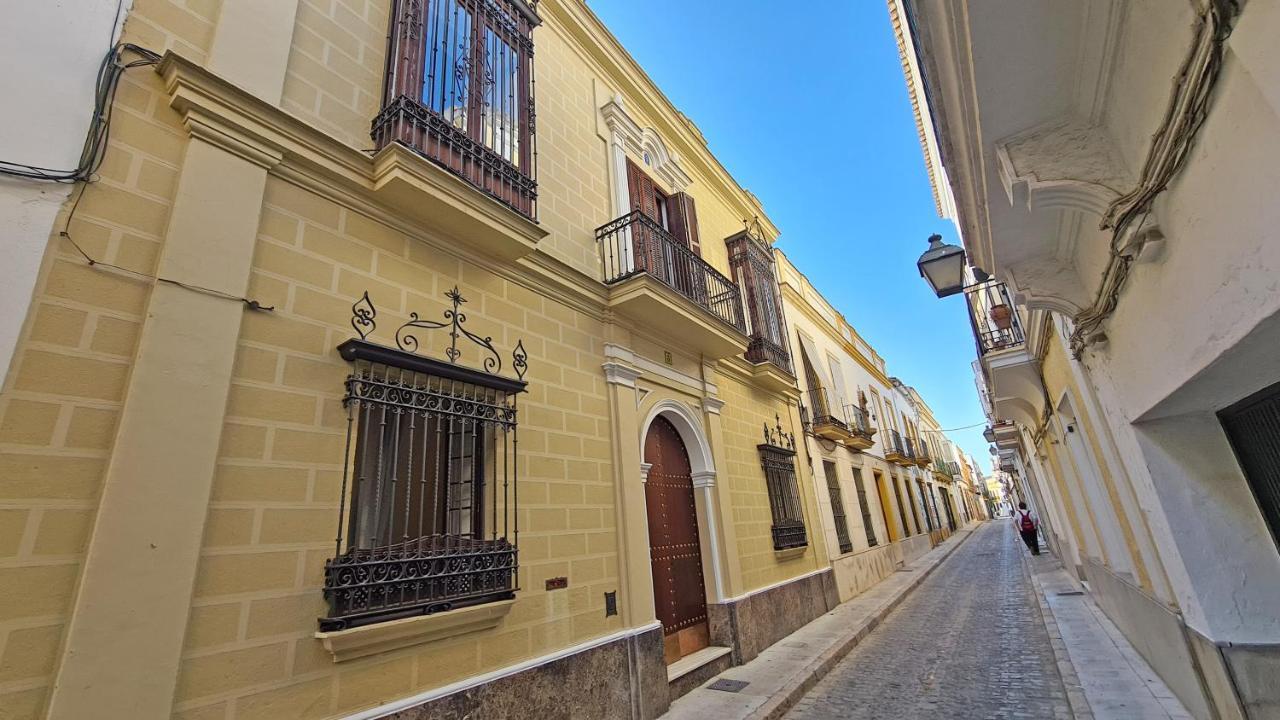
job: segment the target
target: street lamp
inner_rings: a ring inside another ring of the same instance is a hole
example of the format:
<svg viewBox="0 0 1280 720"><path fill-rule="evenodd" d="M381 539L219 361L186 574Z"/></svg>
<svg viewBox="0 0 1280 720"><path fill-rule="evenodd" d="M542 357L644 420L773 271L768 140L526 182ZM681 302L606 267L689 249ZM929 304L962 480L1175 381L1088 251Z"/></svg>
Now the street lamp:
<svg viewBox="0 0 1280 720"><path fill-rule="evenodd" d="M989 443L996 443L996 438L994 430L990 425L984 429L983 436Z"/></svg>
<svg viewBox="0 0 1280 720"><path fill-rule="evenodd" d="M940 299L961 292L964 288L965 251L961 247L943 243L941 235L934 234L929 237L929 247L920 257L917 263L919 272Z"/></svg>

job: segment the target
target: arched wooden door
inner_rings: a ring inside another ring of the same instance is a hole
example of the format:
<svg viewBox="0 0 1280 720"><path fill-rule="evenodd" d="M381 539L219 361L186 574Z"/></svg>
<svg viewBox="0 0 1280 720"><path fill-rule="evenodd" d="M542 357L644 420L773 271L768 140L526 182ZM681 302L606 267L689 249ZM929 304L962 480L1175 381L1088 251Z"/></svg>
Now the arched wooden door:
<svg viewBox="0 0 1280 720"><path fill-rule="evenodd" d="M675 428L668 420L660 416L651 423L644 442L644 462L651 464L645 489L656 614L663 626L665 658L668 664L709 645L705 593L690 461L685 445Z"/></svg>

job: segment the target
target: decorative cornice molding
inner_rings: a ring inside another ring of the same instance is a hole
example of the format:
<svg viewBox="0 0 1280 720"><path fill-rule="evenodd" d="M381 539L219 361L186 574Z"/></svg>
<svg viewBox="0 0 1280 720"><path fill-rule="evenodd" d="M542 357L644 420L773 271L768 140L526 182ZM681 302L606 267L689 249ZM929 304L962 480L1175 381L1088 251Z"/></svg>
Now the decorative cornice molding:
<svg viewBox="0 0 1280 720"><path fill-rule="evenodd" d="M652 463L641 462L640 467L640 474L642 482L647 482L649 474L652 468Z"/></svg>
<svg viewBox="0 0 1280 720"><path fill-rule="evenodd" d="M692 183L692 178L683 167L679 155L672 150L655 129L641 126L626 110L622 96L617 94L599 110L610 131L623 143L625 149L642 160L647 167L674 192L685 191Z"/></svg>
<svg viewBox="0 0 1280 720"><path fill-rule="evenodd" d="M606 383L611 384L634 388L636 387L635 381L644 374L641 371L620 363L611 361L601 364L605 373Z"/></svg>
<svg viewBox="0 0 1280 720"><path fill-rule="evenodd" d="M716 479L716 471L705 470L703 471L696 471L691 474L693 488L707 488L714 487Z"/></svg>
<svg viewBox="0 0 1280 720"><path fill-rule="evenodd" d="M711 397L705 397L702 401L702 409L709 414L719 415L726 402L717 398Z"/></svg>
<svg viewBox="0 0 1280 720"><path fill-rule="evenodd" d="M392 165L419 175L438 170L441 182L464 182L443 171L405 148L391 146L377 159L236 86L181 55L169 51L157 69L170 96L169 104L180 113L190 133L271 170L271 174L381 223L530 290L599 320L604 320L607 291L598 279L543 252L534 252L517 261L503 261L456 244L407 215L391 208L376 194L375 183L380 172L385 179ZM548 231L466 187L458 193L479 210L506 217L502 222L516 223L504 231L524 233L532 242L546 235Z"/></svg>

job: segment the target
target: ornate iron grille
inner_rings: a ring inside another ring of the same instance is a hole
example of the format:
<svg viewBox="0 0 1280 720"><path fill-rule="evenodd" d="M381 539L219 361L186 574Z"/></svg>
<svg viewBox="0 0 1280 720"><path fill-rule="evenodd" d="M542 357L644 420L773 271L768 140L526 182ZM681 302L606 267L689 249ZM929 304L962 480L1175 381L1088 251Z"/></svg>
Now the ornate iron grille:
<svg viewBox="0 0 1280 720"><path fill-rule="evenodd" d="M674 238L656 222L640 211L633 211L597 229L596 235L600 248L605 284L611 285L645 272L742 333L746 333L740 291L735 284Z"/></svg>
<svg viewBox="0 0 1280 720"><path fill-rule="evenodd" d="M970 312L969 316L980 356L996 351L1018 347L1025 342L1025 336L1011 297L1004 283L991 281L966 290L966 297Z"/></svg>
<svg viewBox="0 0 1280 720"><path fill-rule="evenodd" d="M764 425L764 443L757 446L765 475L773 521L771 529L775 551L807 546L807 537L803 517L803 511L796 478L794 461L796 455L794 437L781 428L780 419L776 418L775 428Z"/></svg>
<svg viewBox="0 0 1280 720"><path fill-rule="evenodd" d="M912 535L912 529L908 521L906 511L906 506L903 501L897 478L890 475L887 480L892 486L895 499L902 527L903 537Z"/></svg>
<svg viewBox="0 0 1280 720"><path fill-rule="evenodd" d="M536 218L536 165L532 30L540 21L531 4L521 0L395 0L391 16L390 49L383 108L372 124L372 135L378 148L399 141L435 161L498 200L530 218Z"/></svg>
<svg viewBox="0 0 1280 720"><path fill-rule="evenodd" d="M793 375L790 355L785 346L786 330L772 252L762 239L748 229L726 240L732 276L741 290L746 313L747 331L751 338L745 358L754 363L768 362Z"/></svg>
<svg viewBox="0 0 1280 720"><path fill-rule="evenodd" d="M460 308L465 301L456 289L446 294L454 303L442 322L421 320L415 312L395 333L397 349L371 343L366 337L375 330L377 312L366 293L353 307L352 326L361 337L342 343L340 353L355 364L345 384L344 406L347 412L347 447L334 556L326 565L324 593L330 610L319 626L328 631L514 597L517 586L518 505L517 396L523 390L526 361L521 344L512 355L519 380L495 375L502 365L490 339L469 332ZM447 363L416 355L420 333L436 329L448 331ZM460 340L468 340L482 350L484 371L458 366Z"/></svg>
<svg viewBox="0 0 1280 720"><path fill-rule="evenodd" d="M846 514L841 490L838 480L838 474L835 464L824 460L823 467L832 509L833 520L841 553L851 552L853 548L849 533Z"/></svg>
<svg viewBox="0 0 1280 720"><path fill-rule="evenodd" d="M907 450L900 433L895 429L890 429L887 444L885 448L886 454L893 454L902 457L907 457Z"/></svg>
<svg viewBox="0 0 1280 720"><path fill-rule="evenodd" d="M878 543L874 528L872 521L872 514L869 505L868 496L865 489L863 474L861 468L853 468L856 490L867 541L869 547L875 547Z"/></svg>

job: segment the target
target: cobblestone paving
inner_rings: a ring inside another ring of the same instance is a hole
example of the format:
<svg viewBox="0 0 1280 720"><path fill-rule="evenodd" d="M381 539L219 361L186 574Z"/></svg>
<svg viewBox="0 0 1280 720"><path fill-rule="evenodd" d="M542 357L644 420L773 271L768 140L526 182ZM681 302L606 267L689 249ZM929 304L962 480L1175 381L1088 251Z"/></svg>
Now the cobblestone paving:
<svg viewBox="0 0 1280 720"><path fill-rule="evenodd" d="M960 547L834 669L801 699L786 717L790 720L876 720L988 718L1070 719L1072 715L1034 593L1018 554L1026 551L1008 520L987 524Z"/></svg>

